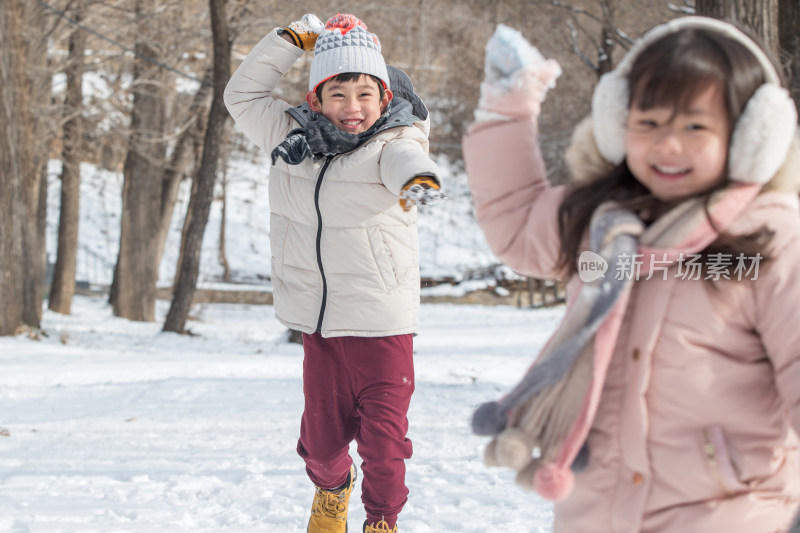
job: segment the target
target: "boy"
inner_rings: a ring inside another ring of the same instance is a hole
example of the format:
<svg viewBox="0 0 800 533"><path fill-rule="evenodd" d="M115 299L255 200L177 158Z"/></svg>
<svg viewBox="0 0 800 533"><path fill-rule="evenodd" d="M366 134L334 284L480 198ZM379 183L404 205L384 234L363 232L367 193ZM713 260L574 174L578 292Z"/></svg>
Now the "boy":
<svg viewBox="0 0 800 533"><path fill-rule="evenodd" d="M437 167L428 156L428 113L405 74L385 64L377 37L354 15L336 15L324 26L311 14L285 28L274 30L258 43L233 75L225 91L225 103L240 129L273 158L269 181L272 275L276 317L287 327L303 332L305 405L297 449L316 488L307 532L312 533L346 533L349 498L358 472L348 452L350 442L355 438L362 461L362 499L367 515L362 532L397 532L396 518L407 500L404 460L411 457L407 412L414 385L412 335L417 332L420 288L415 203L430 204L441 198ZM295 108L273 97L275 85L305 50L314 50L306 103Z"/></svg>

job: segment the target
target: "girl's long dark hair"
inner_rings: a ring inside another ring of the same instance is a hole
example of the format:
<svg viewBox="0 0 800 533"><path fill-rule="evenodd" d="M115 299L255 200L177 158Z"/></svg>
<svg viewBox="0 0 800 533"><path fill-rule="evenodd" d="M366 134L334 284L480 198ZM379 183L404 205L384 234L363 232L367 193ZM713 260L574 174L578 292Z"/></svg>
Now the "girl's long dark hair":
<svg viewBox="0 0 800 533"><path fill-rule="evenodd" d="M631 96L629 104L645 110L657 107L671 107L676 114L688 108L696 95L715 83L723 89L729 124L735 125L747 102L766 79L763 68L749 50L739 43L716 32L702 29L685 29L656 41L642 51L633 64L628 78ZM651 222L678 203L660 201L635 179L625 161L598 179L572 187L561 204L558 215L561 240L561 251L559 265L566 275L571 276L577 273L577 258L581 252L594 210L604 202L612 200L640 215L646 223ZM760 253L765 256L763 249L771 237L771 232L764 227L750 234L733 236L722 234L702 254L723 253L754 255ZM730 184L727 179L722 185L703 193L707 208L711 193Z"/></svg>

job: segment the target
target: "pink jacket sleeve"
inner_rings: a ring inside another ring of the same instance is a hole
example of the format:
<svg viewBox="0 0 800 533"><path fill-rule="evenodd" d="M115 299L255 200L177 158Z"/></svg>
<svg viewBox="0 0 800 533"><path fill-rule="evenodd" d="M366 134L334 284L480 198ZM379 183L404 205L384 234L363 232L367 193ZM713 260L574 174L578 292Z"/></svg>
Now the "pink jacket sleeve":
<svg viewBox="0 0 800 533"><path fill-rule="evenodd" d="M756 283L756 329L774 367L776 385L785 404L789 411L795 431L800 433L800 329L798 325L800 318L800 276L800 219L796 194L782 194L787 206L774 207L771 227L777 231L769 251L770 259L766 261Z"/></svg>
<svg viewBox="0 0 800 533"><path fill-rule="evenodd" d="M492 250L499 259L520 274L539 278L552 279L557 277L556 265L560 249L560 239L558 229L558 209L564 196L564 187L551 187L547 179L545 166L538 143L538 126L535 118L530 120L497 121L473 124L463 139L463 154L477 219Z"/></svg>

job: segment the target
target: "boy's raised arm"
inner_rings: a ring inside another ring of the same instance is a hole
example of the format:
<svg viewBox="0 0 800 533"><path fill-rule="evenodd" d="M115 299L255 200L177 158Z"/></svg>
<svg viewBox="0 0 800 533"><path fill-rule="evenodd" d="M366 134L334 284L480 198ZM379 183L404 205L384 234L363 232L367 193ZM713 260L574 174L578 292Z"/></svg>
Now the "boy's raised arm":
<svg viewBox="0 0 800 533"><path fill-rule="evenodd" d="M265 36L251 51L236 70L227 84L224 95L226 107L240 129L257 145L268 153L273 149L275 144L284 138L291 126L290 118L284 111L291 106L287 103L273 98L273 91L278 82L303 54L306 50L293 44L297 40L312 50L316 37L314 20L321 25L314 15L306 15L299 21L293 22L285 28L277 28ZM281 37L281 33L288 37Z"/></svg>

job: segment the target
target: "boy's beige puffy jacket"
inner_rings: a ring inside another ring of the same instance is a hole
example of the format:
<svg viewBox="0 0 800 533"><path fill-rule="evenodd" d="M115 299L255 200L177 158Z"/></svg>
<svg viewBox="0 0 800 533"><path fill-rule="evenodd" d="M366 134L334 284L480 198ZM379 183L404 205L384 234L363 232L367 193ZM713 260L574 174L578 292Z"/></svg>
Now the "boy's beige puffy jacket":
<svg viewBox="0 0 800 533"><path fill-rule="evenodd" d="M800 205L797 192L800 181L800 147L796 144L783 168L729 232L744 233L766 225L776 233L767 251L771 261L760 265L757 280L709 282L679 278L674 271L635 282L588 440L590 457L587 469L575 475L575 489L569 497L555 506L555 533L785 533L800 503L800 457L797 433L800 428ZM560 246L557 211L566 189L549 185L538 145L537 123L528 119L475 125L464 139L464 156L478 219L496 255L517 271L537 277L554 277ZM571 167L575 179L589 179L604 172L590 129L583 127L573 140ZM577 280L570 281L573 295Z"/></svg>
<svg viewBox="0 0 800 533"><path fill-rule="evenodd" d="M428 121L421 120L410 127L396 127L384 130L353 152L317 161L308 158L299 165L289 165L279 159L270 171L269 185L272 279L276 316L287 327L307 333L320 332L324 336L382 336L413 333L417 331L420 281L416 207L405 213L398 205L399 194L407 181L418 174L438 175L438 168L428 156ZM273 97L275 85L304 52L272 31L258 43L232 76L225 91L225 102L238 127L268 155L299 123L285 112L293 106Z"/></svg>

